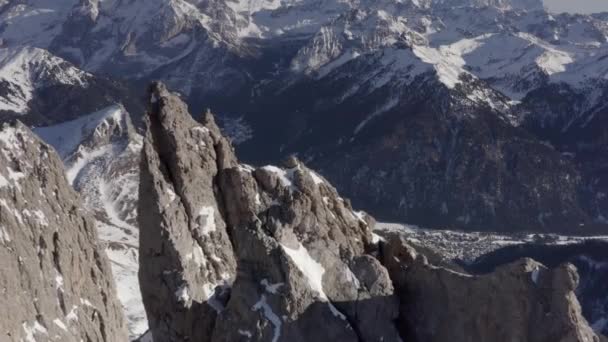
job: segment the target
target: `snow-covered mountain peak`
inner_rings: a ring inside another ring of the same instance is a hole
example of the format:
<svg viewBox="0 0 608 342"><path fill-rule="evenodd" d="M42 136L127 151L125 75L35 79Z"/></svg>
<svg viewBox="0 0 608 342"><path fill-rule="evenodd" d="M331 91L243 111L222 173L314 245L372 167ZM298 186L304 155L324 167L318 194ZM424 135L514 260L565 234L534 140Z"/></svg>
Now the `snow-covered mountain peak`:
<svg viewBox="0 0 608 342"><path fill-rule="evenodd" d="M440 5L450 7L493 7L506 10L523 10L527 11L544 10L544 4L542 0L426 0L432 3L432 5Z"/></svg>
<svg viewBox="0 0 608 342"><path fill-rule="evenodd" d="M329 63L341 64L354 56L376 51L396 44L421 45L436 50L443 46L450 46L464 39L471 39L491 33L504 37L522 32L538 39L525 44L537 45L543 52L532 61L513 61L533 68L532 76L564 73L567 64L573 64L605 45L608 27L600 18L589 16L552 16L545 12L541 0L384 0L380 1L358 0L287 1L269 0L168 0L130 1L64 0L53 4L31 1L26 4L27 11L12 3L2 14L9 24L0 29L1 37L11 44L26 44L45 47L88 71L101 72L133 78L161 77L188 96L196 86L191 78L207 79L211 76L226 78L212 82L197 91L211 91L229 81L247 82L252 71L239 69L238 65L242 59L260 55L260 41L264 45L293 39L295 44L304 44L289 66L296 72L316 70ZM470 63L464 55L457 66L482 79L493 78L504 79L502 72L492 75L495 68L490 63L494 50L485 49L482 41L470 54L479 55L484 64ZM43 36L50 24L44 23L31 28L23 17L30 13L53 13L53 28L43 42L31 40L26 35ZM519 99L527 92L526 86L508 84L500 89L508 95L516 94ZM512 60L497 56L506 65ZM226 58L235 59L227 63ZM10 21L7 13L12 13Z"/></svg>
<svg viewBox="0 0 608 342"><path fill-rule="evenodd" d="M54 85L77 85L85 88L91 75L78 69L68 62L51 54L47 51L39 48L27 47L14 49L0 47L0 88L5 88L0 99L0 110L11 111L16 113L25 114L29 109L28 102L32 99L33 93L36 88Z"/></svg>
<svg viewBox="0 0 608 342"><path fill-rule="evenodd" d="M100 7L99 0L80 0L79 4L72 9L72 15L80 15L86 17L92 21L96 21L100 13Z"/></svg>
<svg viewBox="0 0 608 342"><path fill-rule="evenodd" d="M36 129L36 133L40 136L48 143L55 146L61 157L65 159L77 151L78 147L85 143L90 146L97 145L101 145L117 139L128 139L130 135L136 135L129 119L128 114L122 105L114 105L91 114L87 115L75 120L52 126L46 127L40 127Z"/></svg>

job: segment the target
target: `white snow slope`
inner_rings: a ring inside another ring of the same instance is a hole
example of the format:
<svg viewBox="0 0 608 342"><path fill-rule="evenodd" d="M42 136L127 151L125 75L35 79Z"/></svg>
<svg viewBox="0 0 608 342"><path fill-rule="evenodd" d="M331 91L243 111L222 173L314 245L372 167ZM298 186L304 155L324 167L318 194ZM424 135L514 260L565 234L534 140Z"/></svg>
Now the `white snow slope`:
<svg viewBox="0 0 608 342"><path fill-rule="evenodd" d="M141 336L147 329L147 320L140 293L138 278L138 256L139 232L136 226L136 207L138 196L139 173L138 168L142 139L131 127L128 114L122 106L116 105L82 117L76 120L48 127L38 128L34 130L43 140L55 147L64 161L68 178L77 191L81 194L87 207L95 214L99 237L106 246L106 252L110 260L119 298L125 311L132 339Z"/></svg>
<svg viewBox="0 0 608 342"><path fill-rule="evenodd" d="M0 110L11 111L20 114L25 114L29 111L28 103L32 98L35 90L43 87L57 84L86 86L90 75L80 70L64 60L55 56L43 49L29 47L17 48L3 48L0 44L0 88L5 87L4 91L0 92Z"/></svg>

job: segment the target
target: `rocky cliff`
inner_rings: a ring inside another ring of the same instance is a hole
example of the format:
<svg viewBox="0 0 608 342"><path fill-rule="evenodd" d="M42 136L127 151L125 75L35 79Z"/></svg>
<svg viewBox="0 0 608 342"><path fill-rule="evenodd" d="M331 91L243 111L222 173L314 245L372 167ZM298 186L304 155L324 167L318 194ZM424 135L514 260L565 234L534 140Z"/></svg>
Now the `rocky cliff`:
<svg viewBox="0 0 608 342"><path fill-rule="evenodd" d="M141 169L139 212L140 240L140 266L139 275L144 303L155 340L200 340L205 336L210 336L218 307L222 302L224 288L233 282L236 272L236 264L232 246L225 223L220 212L223 201L217 181L218 172L224 168L237 165L227 141L219 136L217 130L212 131L193 120L188 113L185 104L177 97L171 95L160 85L151 91L151 114L148 118L148 130L144 142Z"/></svg>
<svg viewBox="0 0 608 342"><path fill-rule="evenodd" d="M588 240L577 243L530 243L506 246L481 256L467 265L467 270L474 273L488 273L500 266L522 258L531 258L542 263L548 267L554 268L566 262L571 263L576 266L580 279L576 294L583 310L583 314L597 333L608 334L608 292L608 242L599 240Z"/></svg>
<svg viewBox="0 0 608 342"><path fill-rule="evenodd" d="M402 243L384 242L372 233L374 220L364 213L353 211L349 201L342 198L326 180L294 158L288 158L283 168L268 166L257 168L238 163L229 141L221 135L211 115L207 113L197 122L189 115L185 104L158 82L150 88L150 105L142 157L139 211L140 239L140 283L152 334L156 341L397 341L405 337L420 341L473 341L482 340L511 341L599 341L580 313L580 308L573 290L576 286L576 271L568 265L552 271L530 260L525 260L483 277L474 277L430 264L413 249ZM437 331L459 331L448 339ZM542 323L543 331L532 331Z"/></svg>
<svg viewBox="0 0 608 342"><path fill-rule="evenodd" d="M589 341L600 341L583 317L575 292L580 278L573 264L563 264L551 270L531 259L522 259L498 268L491 274L475 276L432 265L424 255L420 254L397 235L392 235L383 246L383 260L393 280L400 299L400 313L399 324L402 334L407 340L422 341Z"/></svg>
<svg viewBox="0 0 608 342"><path fill-rule="evenodd" d="M122 312L117 301L108 260L98 244L94 221L80 206L80 199L67 182L61 161L53 149L38 139L30 130L20 123L2 125L0 132L0 267L2 271L0 275L0 341L127 341L127 334Z"/></svg>

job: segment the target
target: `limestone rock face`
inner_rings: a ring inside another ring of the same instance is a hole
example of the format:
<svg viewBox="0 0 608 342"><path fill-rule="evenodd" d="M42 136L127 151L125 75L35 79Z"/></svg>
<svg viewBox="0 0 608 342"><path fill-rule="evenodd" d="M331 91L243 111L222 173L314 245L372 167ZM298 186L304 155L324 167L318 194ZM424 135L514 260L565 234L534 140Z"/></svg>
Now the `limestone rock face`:
<svg viewBox="0 0 608 342"><path fill-rule="evenodd" d="M140 245L140 264L139 277L143 300L155 341L177 341L189 339L198 342L211 335L216 312L222 305L225 288L234 281L236 265L231 242L221 212L222 201L217 174L224 168L235 164L233 155L224 150L230 145L220 136L218 127L205 127L191 118L184 103L176 96L169 94L163 86L159 84L151 89L151 105L142 155L139 209Z"/></svg>
<svg viewBox="0 0 608 342"><path fill-rule="evenodd" d="M38 139L28 128L18 122L13 124L4 124L0 130L0 270L0 341L127 341L126 328L120 306L117 301L109 264L103 249L99 247L93 219L81 208L80 199L70 186L65 177L62 162L53 149Z"/></svg>
<svg viewBox="0 0 608 342"><path fill-rule="evenodd" d="M399 325L403 336L409 340L424 341L559 341L566 342L601 341L599 336L594 333L582 315L580 306L574 292L578 284L578 275L575 267L568 263L554 269L549 269L530 259L524 259L498 268L490 274L474 276L431 265L424 255L419 254L399 236L392 236L383 246L383 259L393 279L400 302L400 314Z"/></svg>
<svg viewBox="0 0 608 342"><path fill-rule="evenodd" d="M397 316L397 302L387 270L369 253L372 246L371 222L366 222L364 214L355 212L324 179L293 158L286 161L285 168L270 166L255 169L247 165L238 164L230 143L222 137L210 114L203 115L202 125L191 118L184 104L159 83L151 87L151 105L142 161L139 214L140 228L140 282L154 340L236 341L241 340L262 341L330 339L336 341L394 341L399 337L393 323Z"/></svg>
<svg viewBox="0 0 608 342"><path fill-rule="evenodd" d="M354 212L349 203L340 197L328 182L293 158L284 163L285 169L271 166L254 169L243 166L226 170L221 176L221 187L225 197L227 221L232 233L238 266L238 272L227 307L216 326L212 341L235 341L250 337L252 341L303 341L320 340L343 341L396 341L399 337L392 321L397 317L397 301L393 294L393 287L387 271L375 258L368 254L371 246L371 225L364 220L363 214Z"/></svg>
<svg viewBox="0 0 608 342"><path fill-rule="evenodd" d="M198 123L189 114L183 102L158 82L150 88L150 106L142 157L139 211L140 239L140 283L154 341L285 341L294 342L317 341L499 341L599 341L582 316L574 293L577 283L577 271L569 265L552 271L531 260L523 260L485 276L474 277L430 264L425 257L397 236L380 243L372 233L375 220L364 213L355 211L326 180L293 157L287 159L282 167L270 166L255 168L238 162L229 141L222 136L211 114L205 113Z"/></svg>

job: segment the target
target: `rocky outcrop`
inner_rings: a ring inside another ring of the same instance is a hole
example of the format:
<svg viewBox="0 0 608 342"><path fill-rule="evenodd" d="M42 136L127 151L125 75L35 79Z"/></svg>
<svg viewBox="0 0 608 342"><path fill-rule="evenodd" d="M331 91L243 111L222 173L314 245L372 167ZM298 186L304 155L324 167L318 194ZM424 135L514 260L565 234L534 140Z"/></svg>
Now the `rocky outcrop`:
<svg viewBox="0 0 608 342"><path fill-rule="evenodd" d="M291 339L299 341L330 337L334 340L396 340L398 335L391 321L397 317L397 303L387 271L368 252L372 238L370 226L325 180L294 159L287 160L285 169L269 166L257 169L238 164L228 141L222 137L211 116L205 114L202 126L189 116L184 104L158 83L151 90L152 101L142 163L140 212L140 282L154 340L200 340L229 341L246 339L275 341ZM315 329L322 319L324 329Z"/></svg>
<svg viewBox="0 0 608 342"><path fill-rule="evenodd" d="M230 144L220 133L211 114L205 114L199 123L190 117L182 101L157 82L150 88L150 107L142 157L139 215L140 230L140 283L153 337L158 341L397 341L402 337L422 341L593 341L598 339L582 316L573 290L576 286L576 271L569 266L551 271L528 259L487 276L475 277L430 264L399 239L378 245L378 237L372 234L374 219L361 212L355 212L327 181L293 157L286 160L283 168L268 166L257 168L238 163ZM449 336L438 335L440 331L450 332ZM542 332L532 329L542 325Z"/></svg>
<svg viewBox="0 0 608 342"><path fill-rule="evenodd" d="M502 265L510 263L522 258L532 258L550 268L554 268L566 262L571 263L576 266L580 278L576 293L578 299L582 307L583 314L596 333L608 334L608 292L608 242L600 240L587 240L570 243L531 243L510 245L484 254L467 264L467 270L473 273L487 273Z"/></svg>
<svg viewBox="0 0 608 342"><path fill-rule="evenodd" d="M326 181L292 157L285 163L285 169L269 166L253 170L246 167L227 169L220 177L220 186L225 195L227 223L233 238L238 267L238 272L227 307L216 326L212 341L235 341L250 336L251 340L292 341L330 340L337 341L396 341L399 335L391 321L397 317L397 303L388 273L378 260L368 254L372 241L370 225L361 213L355 213L350 206ZM321 323L324 329L315 329Z"/></svg>
<svg viewBox="0 0 608 342"><path fill-rule="evenodd" d="M117 300L108 260L98 244L94 221L80 206L80 199L67 182L61 161L52 148L40 141L28 128L18 122L13 124L4 124L0 131L0 267L2 271L0 275L0 340L7 341L126 341L127 335L122 313Z"/></svg>
<svg viewBox="0 0 608 342"><path fill-rule="evenodd" d="M226 140L220 136L216 127L213 131L194 121L188 113L186 106L179 98L168 93L163 85L158 85L151 90L151 105L142 157L139 210L140 244L140 265L139 276L144 304L155 341L176 341L188 339L199 341L211 335L215 318L224 298L224 288L233 282L236 272L236 263L231 242L220 210L223 202L217 181L220 170L237 165L233 155Z"/></svg>
<svg viewBox="0 0 608 342"><path fill-rule="evenodd" d="M601 341L583 318L579 303L574 292L578 285L579 279L576 269L572 264L564 264L554 269L549 269L531 259L523 259L500 267L490 274L474 276L435 266L429 263L426 257L408 245L400 235L392 235L383 245L382 258L394 282L400 301L400 313L399 324L402 334L407 340L426 341Z"/></svg>

